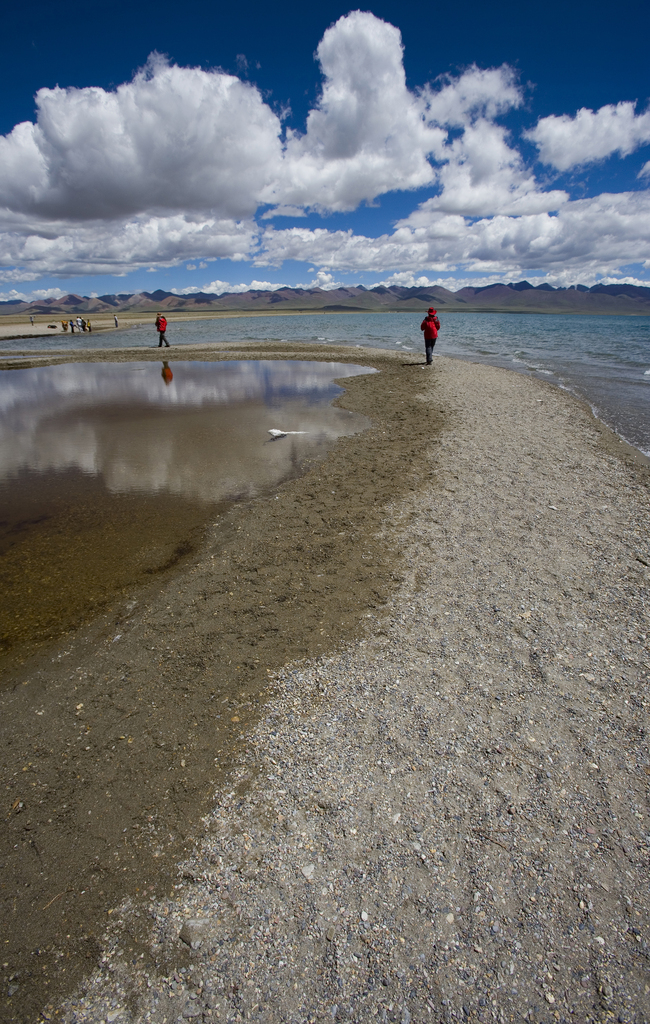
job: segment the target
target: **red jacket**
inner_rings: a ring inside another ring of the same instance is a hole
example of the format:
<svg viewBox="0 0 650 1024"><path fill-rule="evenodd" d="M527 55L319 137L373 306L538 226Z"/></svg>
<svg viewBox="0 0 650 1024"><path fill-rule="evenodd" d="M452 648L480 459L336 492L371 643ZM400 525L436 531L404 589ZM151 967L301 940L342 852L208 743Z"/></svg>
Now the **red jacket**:
<svg viewBox="0 0 650 1024"><path fill-rule="evenodd" d="M167 327L166 317L162 316L157 318L156 322L156 326L159 332L165 332Z"/></svg>
<svg viewBox="0 0 650 1024"><path fill-rule="evenodd" d="M439 326L440 326L438 318L436 315L427 315L423 321L420 328L424 333L425 341L434 341L437 339Z"/></svg>

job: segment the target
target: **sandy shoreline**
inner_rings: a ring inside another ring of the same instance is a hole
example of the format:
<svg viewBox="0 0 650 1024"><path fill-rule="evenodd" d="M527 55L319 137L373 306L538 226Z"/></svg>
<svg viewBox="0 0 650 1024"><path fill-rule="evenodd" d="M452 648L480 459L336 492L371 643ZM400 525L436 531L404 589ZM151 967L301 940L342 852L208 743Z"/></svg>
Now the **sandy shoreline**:
<svg viewBox="0 0 650 1024"><path fill-rule="evenodd" d="M361 438L344 440L316 472L282 488L277 502L239 510L162 592L142 595L130 613L117 608L29 668L30 686L16 673L13 715L43 727L74 679L85 695L67 698L71 744L86 716L92 757L111 759L115 778L108 788L118 795L116 727L95 738L100 697L111 687L124 719L137 711L136 728L121 726L122 746L162 742L146 719L173 689L178 726L164 768L174 780L172 800L210 780L192 767L223 749L215 805L202 791L187 806L203 807L203 825L179 812L172 829L196 840L176 881L173 862L184 841L156 816L133 818L119 865L139 862L138 886L121 882L126 901L84 912L80 884L53 885L61 866L44 864L33 910L44 925L52 896L60 920L38 962L58 963L55 946L73 919L78 934L60 947L74 979L96 972L62 1012L71 1021L258 1020L272 1022L319 1020L647 1020L648 828L647 673L647 470L579 402L541 383L509 372L440 358L431 372L405 363L404 355L327 347L327 358L381 364L382 374L346 382L345 404L370 413L376 426ZM226 686L215 623L231 605L257 646L237 705L230 690L214 715L205 694ZM21 973L5 1000L7 1020L35 1020L50 978L24 944L13 951ZM37 790L49 743L28 729L11 765L8 811L28 780ZM96 885L121 891L109 840L100 851ZM187 918L202 920L194 934L196 950L177 937ZM279 345L276 353L324 358L322 349ZM111 642L118 614L130 645L125 655ZM25 777L21 760L32 740L40 747ZM81 830L82 804L68 822L70 842ZM281 622L278 599L282 592L294 605ZM88 779L90 757L73 755ZM225 585L235 575L243 590L236 596ZM158 870L161 852L171 861L168 875ZM271 631L280 630L275 647L264 649ZM59 1017L56 997L45 1013ZM166 611L175 592L174 623ZM25 857L30 830L19 840Z"/></svg>

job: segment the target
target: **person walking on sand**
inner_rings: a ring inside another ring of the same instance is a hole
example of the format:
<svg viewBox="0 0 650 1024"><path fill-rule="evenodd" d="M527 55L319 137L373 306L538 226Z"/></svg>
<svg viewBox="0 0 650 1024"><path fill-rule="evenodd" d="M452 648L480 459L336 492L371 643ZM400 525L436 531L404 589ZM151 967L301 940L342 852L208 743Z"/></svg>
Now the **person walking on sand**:
<svg viewBox="0 0 650 1024"><path fill-rule="evenodd" d="M426 361L427 365L431 365L433 358L433 351L440 327L440 322L437 315L437 311L432 307L430 307L426 316L422 323L420 328L424 333L426 356Z"/></svg>
<svg viewBox="0 0 650 1024"><path fill-rule="evenodd" d="M92 328L91 323L90 321L87 321L87 330L90 334L92 332Z"/></svg>
<svg viewBox="0 0 650 1024"><path fill-rule="evenodd" d="M156 319L155 324L159 334L159 343L158 347L162 347L164 342L165 347L170 347L166 337L167 321L165 317L158 312Z"/></svg>
<svg viewBox="0 0 650 1024"><path fill-rule="evenodd" d="M115 328L117 328L119 327L117 315L114 315L114 320Z"/></svg>
<svg viewBox="0 0 650 1024"><path fill-rule="evenodd" d="M61 322L62 330L65 332L69 331L68 330L68 321L66 320L62 320Z"/></svg>
<svg viewBox="0 0 650 1024"><path fill-rule="evenodd" d="M34 324L34 316L32 315L30 315L30 323L32 327Z"/></svg>

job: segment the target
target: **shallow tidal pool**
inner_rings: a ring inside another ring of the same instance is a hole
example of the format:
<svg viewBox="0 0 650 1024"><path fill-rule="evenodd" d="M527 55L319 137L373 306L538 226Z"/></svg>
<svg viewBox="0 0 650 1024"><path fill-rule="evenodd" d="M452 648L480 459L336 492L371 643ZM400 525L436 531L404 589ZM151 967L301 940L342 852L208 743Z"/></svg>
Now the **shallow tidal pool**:
<svg viewBox="0 0 650 1024"><path fill-rule="evenodd" d="M1 651L6 653L18 644L38 642L77 625L116 594L170 568L197 548L206 526L224 503L269 494L282 482L301 474L326 454L338 437L367 429L368 419L331 404L343 391L333 379L374 372L367 367L336 363L284 360L201 362L163 360L156 362L78 363L4 371L0 376L0 574L2 621ZM271 429L296 432L276 440L267 432Z"/></svg>

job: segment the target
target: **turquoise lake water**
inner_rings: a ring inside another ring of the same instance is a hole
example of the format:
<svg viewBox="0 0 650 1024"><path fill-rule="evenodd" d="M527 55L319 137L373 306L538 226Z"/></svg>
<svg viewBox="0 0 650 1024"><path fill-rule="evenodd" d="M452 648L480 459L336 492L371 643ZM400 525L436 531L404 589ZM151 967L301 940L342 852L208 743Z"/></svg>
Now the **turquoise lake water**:
<svg viewBox="0 0 650 1024"><path fill-rule="evenodd" d="M650 317L541 315L521 314L447 313L440 309L442 328L435 353L501 366L544 379L588 401L597 416L644 453L650 455ZM292 341L396 349L420 355L424 351L419 328L421 314L399 313L360 313L228 318L171 324L168 334L172 346L211 342L260 341ZM107 332L92 336L92 347L150 347L158 342L153 324L123 331ZM23 340L2 343L4 351L87 346L88 336L74 335L64 347L62 338Z"/></svg>

